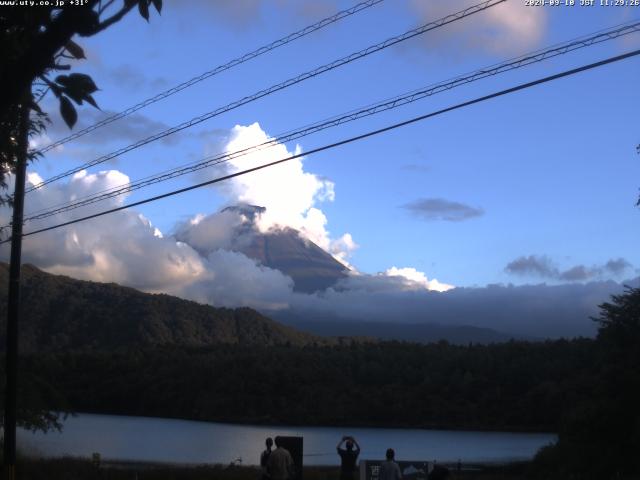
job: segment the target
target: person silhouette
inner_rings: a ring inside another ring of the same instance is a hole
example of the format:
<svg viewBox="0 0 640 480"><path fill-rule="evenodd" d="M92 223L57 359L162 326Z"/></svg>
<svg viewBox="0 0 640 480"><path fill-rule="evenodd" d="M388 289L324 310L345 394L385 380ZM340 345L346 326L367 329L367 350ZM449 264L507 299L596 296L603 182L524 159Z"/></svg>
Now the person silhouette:
<svg viewBox="0 0 640 480"><path fill-rule="evenodd" d="M280 437L276 436L275 441L276 449L271 452L267 461L267 472L271 480L288 480L294 477L294 464L293 459L289 451L285 449L282 445Z"/></svg>
<svg viewBox="0 0 640 480"><path fill-rule="evenodd" d="M355 480L356 476L356 464L357 458L360 452L360 447L354 437L350 436L343 436L339 443L337 445L337 452L341 459L341 465L340 480ZM345 449L341 448L343 441L345 444Z"/></svg>
<svg viewBox="0 0 640 480"><path fill-rule="evenodd" d="M395 455L394 449L390 448L386 450L386 461L382 462L379 471L378 480L401 480L402 476L401 471L398 464L394 461Z"/></svg>
<svg viewBox="0 0 640 480"><path fill-rule="evenodd" d="M260 459L260 464L262 472L261 479L266 480L271 479L267 471L267 463L269 458L271 454L273 442L272 438L268 437L265 442L266 448L261 454Z"/></svg>

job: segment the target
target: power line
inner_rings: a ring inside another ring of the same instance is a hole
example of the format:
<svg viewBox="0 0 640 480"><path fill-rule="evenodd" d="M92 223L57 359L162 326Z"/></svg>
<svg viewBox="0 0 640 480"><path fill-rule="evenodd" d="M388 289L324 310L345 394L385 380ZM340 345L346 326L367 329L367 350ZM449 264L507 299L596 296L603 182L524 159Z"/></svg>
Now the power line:
<svg viewBox="0 0 640 480"><path fill-rule="evenodd" d="M320 131L411 103L432 95L455 88L461 85L536 63L579 49L584 48L628 34L640 31L640 21L617 26L607 30L601 30L596 34L581 37L518 57L510 60L444 81L436 83L424 88L356 110L279 135L262 143L229 153L219 154L125 184L107 189L82 198L52 206L31 213L24 221L39 220L112 198L158 183L214 166L248 154L268 148L272 146L301 138Z"/></svg>
<svg viewBox="0 0 640 480"><path fill-rule="evenodd" d="M30 236L120 211L144 204L149 203L227 180L286 162L291 160L321 152L394 130L436 116L535 86L599 67L626 59L640 54L640 48L628 53L608 58L604 60L586 65L519 85L471 100L379 129L355 136L313 149L304 153L296 154L265 164L187 187L114 208L73 220L47 227L23 234L22 237ZM0 242L0 244L10 242L11 238Z"/></svg>
<svg viewBox="0 0 640 480"><path fill-rule="evenodd" d="M56 175L33 186L25 191L28 193L50 183L74 174L85 169L105 162L150 143L156 141L222 114L271 94L327 72L412 38L487 9L506 1L507 0L486 0L478 4L406 32L332 62L279 83L209 112L161 132L86 163L81 166Z"/></svg>
<svg viewBox="0 0 640 480"><path fill-rule="evenodd" d="M188 80L134 105L120 112L43 147L39 152L43 153L83 136L93 131L132 114L137 111L216 75L285 45L323 28L380 3L385 0L367 0L319 21L302 29L234 59Z"/></svg>

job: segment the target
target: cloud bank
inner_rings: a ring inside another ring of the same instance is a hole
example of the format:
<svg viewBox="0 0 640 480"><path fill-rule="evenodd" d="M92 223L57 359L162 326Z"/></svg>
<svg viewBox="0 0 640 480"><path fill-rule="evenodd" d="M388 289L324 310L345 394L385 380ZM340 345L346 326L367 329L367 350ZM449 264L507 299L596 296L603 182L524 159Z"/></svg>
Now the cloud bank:
<svg viewBox="0 0 640 480"><path fill-rule="evenodd" d="M611 259L602 265L585 266L581 264L562 270L547 255L530 255L519 257L507 264L505 271L510 274L521 276L536 277L544 279L571 282L580 282L611 277L619 278L633 270L633 266L624 258Z"/></svg>
<svg viewBox="0 0 640 480"><path fill-rule="evenodd" d="M554 286L491 286L484 288L455 288L409 266L394 266L375 274L364 274L356 271L321 293L305 294L294 292L292 279L281 272L267 267L232 249L234 243L249 241L253 235L287 227L299 230L302 238L315 243L344 263L358 245L348 232L334 238L327 229L328 219L319 206L335 198L334 184L305 170L302 158L279 167L234 179L221 189L229 204L254 203L267 208L251 215L240 209L229 209L206 215L201 213L176 226L174 232L161 232L140 213L129 210L25 238L22 259L50 272L88 280L117 283L153 293L161 292L216 306L250 306L276 316L284 312L302 318L338 318L345 321L364 320L372 321L429 322L456 325L463 324L494 328L511 333L540 337L592 335L596 328L587 318L596 313L596 306L621 290L621 285L613 281ZM130 179L121 172L110 170L96 173L79 172L66 183L53 183L29 194L29 211L35 211L126 183ZM582 274L577 268L561 271L544 257L531 256L517 259L507 267L511 273L527 272L550 278L578 277ZM234 160L223 167L225 172L232 172L292 154L282 144L268 151ZM234 128L227 148L231 151L269 138L258 124ZM79 212L67 212L52 218L27 224L26 231L72 219ZM613 259L597 269L622 276L630 267L624 259ZM82 209L82 216L123 204L124 197ZM445 204L439 214L465 216L466 209ZM0 221L8 224L10 211L5 206L0 211ZM0 245L0 256L6 260L9 255L9 244ZM42 180L33 171L29 176L29 183L36 184Z"/></svg>

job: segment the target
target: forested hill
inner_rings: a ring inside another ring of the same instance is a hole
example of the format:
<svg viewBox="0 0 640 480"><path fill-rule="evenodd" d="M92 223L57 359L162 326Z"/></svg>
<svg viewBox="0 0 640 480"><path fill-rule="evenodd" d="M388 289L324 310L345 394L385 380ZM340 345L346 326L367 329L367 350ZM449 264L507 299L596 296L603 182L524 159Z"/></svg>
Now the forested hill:
<svg viewBox="0 0 640 480"><path fill-rule="evenodd" d="M22 275L20 341L20 351L24 353L62 350L89 351L167 345L195 347L219 344L264 345L327 343L329 340L282 325L249 308L216 308L162 294L149 294L118 285L76 280L68 277L49 274L29 265L23 265ZM4 346L8 277L8 265L0 262L0 344Z"/></svg>

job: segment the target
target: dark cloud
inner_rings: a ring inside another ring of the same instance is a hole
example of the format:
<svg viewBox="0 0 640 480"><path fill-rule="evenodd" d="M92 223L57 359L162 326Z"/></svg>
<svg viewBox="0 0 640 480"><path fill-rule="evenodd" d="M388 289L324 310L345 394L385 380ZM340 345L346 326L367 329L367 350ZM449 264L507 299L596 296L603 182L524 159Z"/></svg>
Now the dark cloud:
<svg viewBox="0 0 640 480"><path fill-rule="evenodd" d="M505 269L506 273L523 276L533 276L545 279L575 282L586 281L611 276L618 277L625 273L628 269L632 269L632 266L625 258L611 259L603 265L596 265L589 267L581 264L573 266L563 271L559 269L551 259L545 255L530 255L528 256L522 256L508 263Z"/></svg>
<svg viewBox="0 0 640 480"><path fill-rule="evenodd" d="M518 286L506 285L492 285L482 288L457 288L444 292L417 290L408 291L396 284L398 279L376 276L363 276L346 279L338 288L314 295L294 295L290 303L292 308L285 314L289 318L319 319L346 322L378 321L382 322L397 321L401 323L436 323L444 326L465 325L493 329L516 336L547 338L594 336L598 325L590 319L598 314L598 305L610 299L610 295L620 293L625 289L621 284L613 281L565 284L553 286L543 284ZM625 282L633 285L639 285L640 278ZM272 316L278 318L278 312L271 312Z"/></svg>
<svg viewBox="0 0 640 480"><path fill-rule="evenodd" d="M110 81L119 86L135 92L148 90L158 92L165 89L169 86L168 80L163 77L157 77L151 78L147 76L139 70L132 66L127 64L123 64L113 69L108 69L104 72Z"/></svg>
<svg viewBox="0 0 640 480"><path fill-rule="evenodd" d="M531 256L523 256L516 259L511 262L505 267L505 271L511 274L536 276L546 278L556 278L558 275L558 271L549 258L545 256L529 255Z"/></svg>
<svg viewBox="0 0 640 480"><path fill-rule="evenodd" d="M626 271L633 268L631 264L627 260L623 258L616 259L611 259L604 265L604 269L612 274L617 276L621 275Z"/></svg>
<svg viewBox="0 0 640 480"><path fill-rule="evenodd" d="M89 145L93 146L114 141L122 143L132 143L172 127L161 121L153 119L141 113L134 113L78 138L74 143ZM92 125L119 112L107 110L101 111L89 106L86 107L78 107L78 120L73 131L78 131ZM47 130L47 134L53 139L65 137L72 132L61 119L57 107L48 109L52 121ZM159 140L166 145L176 145L186 133L178 132Z"/></svg>
<svg viewBox="0 0 640 480"><path fill-rule="evenodd" d="M466 220L483 215L485 210L477 208L461 203L438 198L429 198L427 199L420 199L401 206L419 218L430 221L440 220L457 222Z"/></svg>
<svg viewBox="0 0 640 480"><path fill-rule="evenodd" d="M199 10L198 14L221 24L225 27L242 31L264 22L268 21L268 11L278 10L286 14L295 22L299 20L305 22L316 22L337 12L342 2L335 0L278 0L274 1L260 0L190 0L186 10L184 0L167 0L167 13L172 16L181 15L184 28L191 25L188 19L195 9Z"/></svg>
<svg viewBox="0 0 640 480"><path fill-rule="evenodd" d="M599 275L600 270L596 268L589 268L583 265L577 265L559 274L558 277L560 280L569 281L584 281L589 280Z"/></svg>
<svg viewBox="0 0 640 480"><path fill-rule="evenodd" d="M194 9L199 9L199 15L207 15L225 25L241 29L246 29L261 20L264 0L235 0L231 1L219 0L191 0L188 5L188 14L192 14ZM170 0L167 4L169 14L180 14L185 12L185 2L182 0Z"/></svg>

